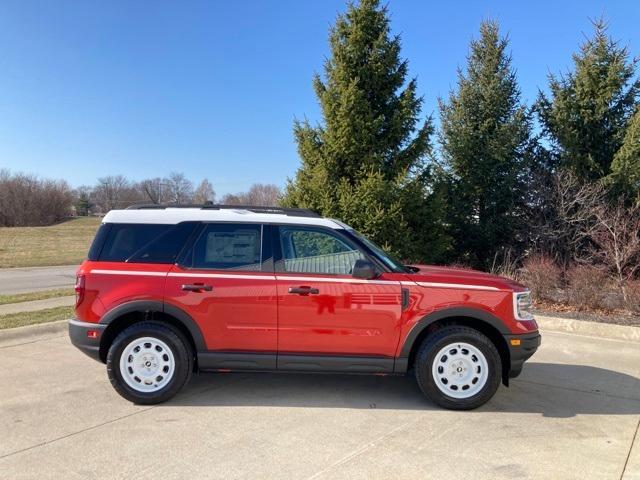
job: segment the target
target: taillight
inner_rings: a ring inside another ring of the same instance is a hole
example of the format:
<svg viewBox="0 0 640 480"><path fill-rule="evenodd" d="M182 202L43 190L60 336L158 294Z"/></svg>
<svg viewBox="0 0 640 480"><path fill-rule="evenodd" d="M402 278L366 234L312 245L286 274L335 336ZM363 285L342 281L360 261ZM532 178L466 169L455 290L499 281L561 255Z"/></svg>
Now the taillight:
<svg viewBox="0 0 640 480"><path fill-rule="evenodd" d="M84 297L85 287L85 276L83 275L77 275L76 277L75 290L76 302L76 306L78 306L82 301Z"/></svg>

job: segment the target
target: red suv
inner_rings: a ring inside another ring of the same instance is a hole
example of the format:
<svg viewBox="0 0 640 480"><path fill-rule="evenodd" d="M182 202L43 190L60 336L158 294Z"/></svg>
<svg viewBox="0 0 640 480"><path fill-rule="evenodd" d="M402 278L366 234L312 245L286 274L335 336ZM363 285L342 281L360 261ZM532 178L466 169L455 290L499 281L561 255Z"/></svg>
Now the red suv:
<svg viewBox="0 0 640 480"><path fill-rule="evenodd" d="M403 374L413 371L422 390L435 404L452 409L473 409L492 398L499 385L520 374L523 364L541 345L528 290L511 280L475 271L420 265L403 265L349 226L302 209L205 205L180 207L144 206L107 213L84 262L77 271L75 318L68 323L72 343L90 356L106 364L110 382L121 396L140 405L167 401L185 385L194 371L279 371L384 374Z"/></svg>

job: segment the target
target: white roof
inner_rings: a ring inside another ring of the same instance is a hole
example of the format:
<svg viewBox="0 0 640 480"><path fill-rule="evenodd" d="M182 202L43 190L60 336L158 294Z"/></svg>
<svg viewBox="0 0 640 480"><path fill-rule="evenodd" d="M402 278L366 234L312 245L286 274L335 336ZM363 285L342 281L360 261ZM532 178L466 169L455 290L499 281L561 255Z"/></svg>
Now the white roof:
<svg viewBox="0 0 640 480"><path fill-rule="evenodd" d="M319 217L308 217L269 213L257 213L243 209L212 209L190 208L167 208L161 209L110 210L103 219L103 223L138 223L161 224L175 224L185 221L207 221L279 224L314 225L323 226L335 229L345 228L344 224L335 220Z"/></svg>

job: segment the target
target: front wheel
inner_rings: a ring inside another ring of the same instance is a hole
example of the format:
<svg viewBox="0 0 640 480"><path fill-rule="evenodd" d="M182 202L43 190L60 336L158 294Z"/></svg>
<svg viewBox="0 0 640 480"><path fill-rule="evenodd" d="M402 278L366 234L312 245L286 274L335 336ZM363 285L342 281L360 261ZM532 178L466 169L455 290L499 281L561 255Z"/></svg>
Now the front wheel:
<svg viewBox="0 0 640 480"><path fill-rule="evenodd" d="M189 343L180 332L163 323L155 322L141 322L127 328L117 336L110 348L107 357L107 372L112 385L121 396L134 403L147 405L161 403L173 397L189 380L193 366L193 358Z"/></svg>
<svg viewBox="0 0 640 480"><path fill-rule="evenodd" d="M458 410L467 410L476 408L487 402L495 393L500 383L502 369L500 355L491 340L481 333L471 328L458 326L449 326L438 330L425 339L417 354L415 362L415 371L418 384L425 395L435 403L444 408Z"/></svg>

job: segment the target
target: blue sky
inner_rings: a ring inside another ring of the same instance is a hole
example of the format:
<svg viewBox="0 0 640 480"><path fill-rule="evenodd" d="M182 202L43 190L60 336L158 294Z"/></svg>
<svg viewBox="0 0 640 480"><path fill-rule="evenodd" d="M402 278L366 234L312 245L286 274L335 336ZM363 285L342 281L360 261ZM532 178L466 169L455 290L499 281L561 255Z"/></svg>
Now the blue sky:
<svg viewBox="0 0 640 480"><path fill-rule="evenodd" d="M73 186L94 183L97 177L120 173L134 180L180 171L196 182L207 176L219 194L244 190L253 182L285 183L286 177L294 174L299 162L292 136L293 118L321 119L310 81L328 55L327 30L346 3L341 0L305 1L112 1L59 1L3 0L0 4L0 168L65 179ZM481 19L496 18L508 36L524 99L530 102L545 85L547 72L562 72L571 66L571 54L591 28L589 19L604 15L609 22L611 35L629 46L633 55L640 56L640 1L561 1L517 2L511 1L427 2L419 0L389 0L393 31L402 34L403 56L410 60L410 74L418 78L419 91L424 97L424 115L436 114L437 97L445 95L455 83L457 66L464 66L469 40L476 35Z"/></svg>

